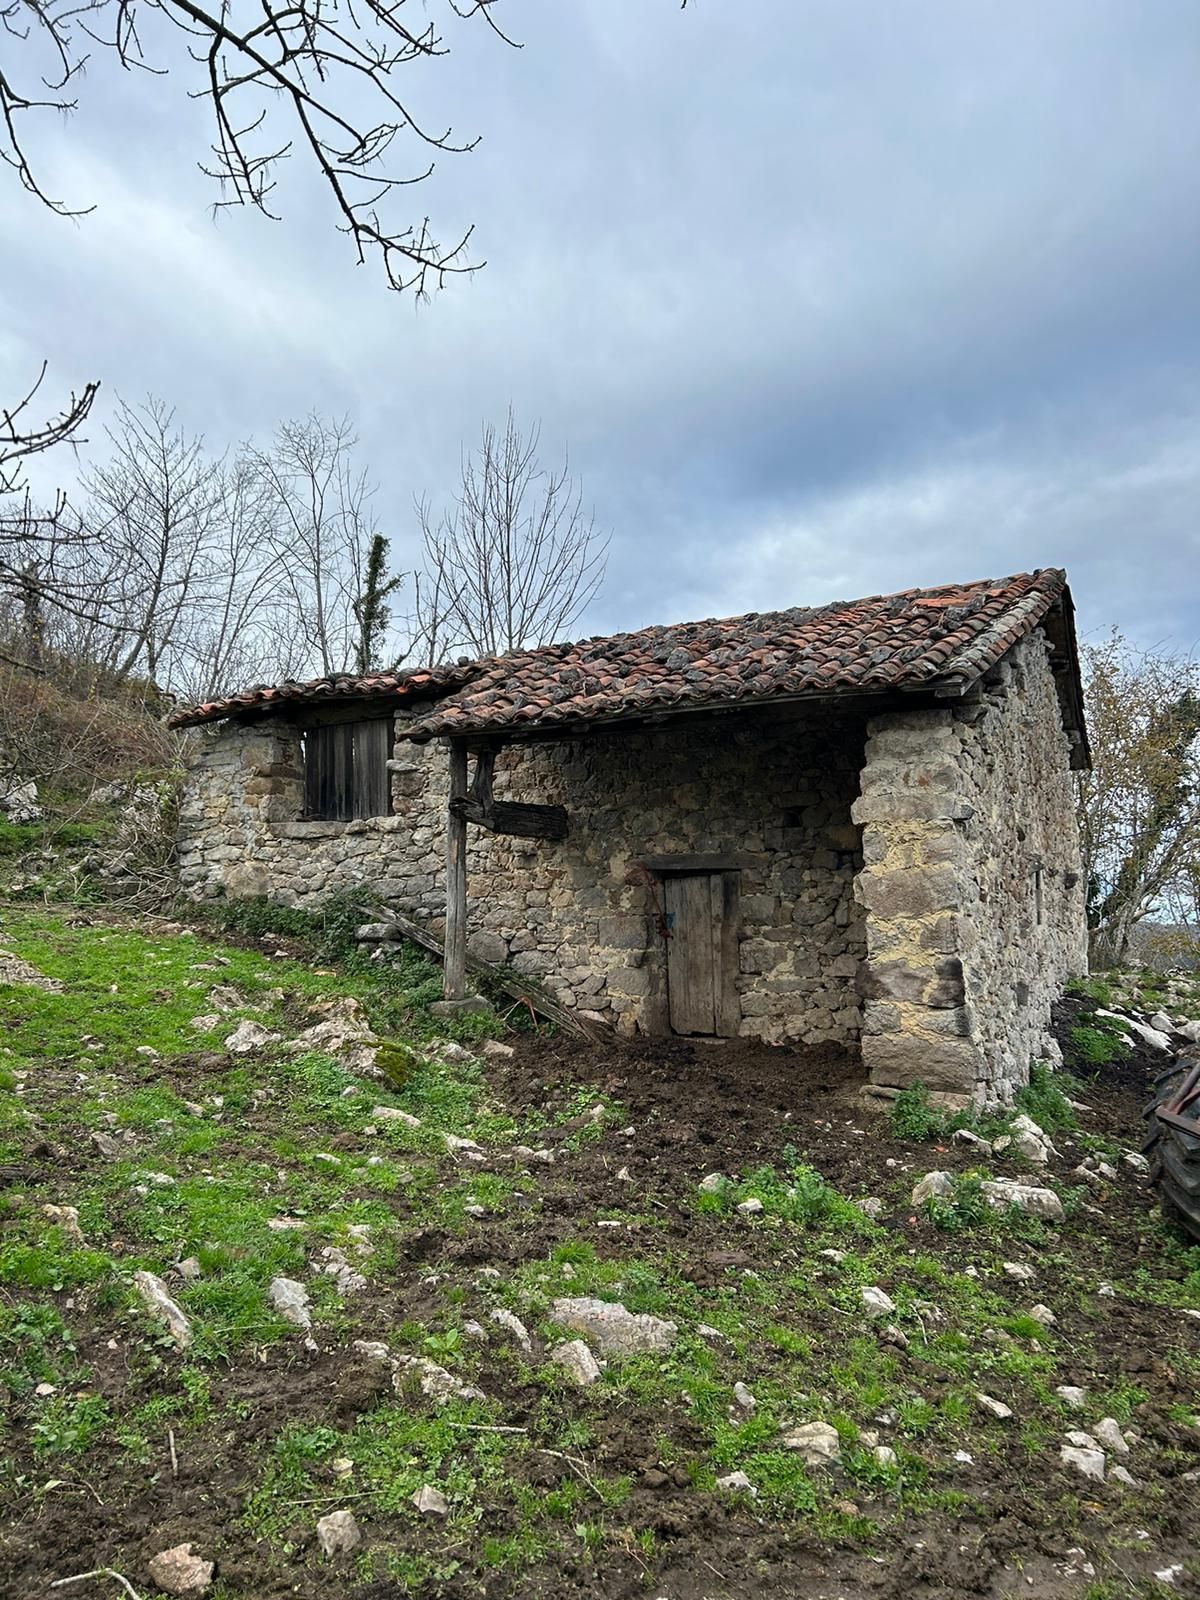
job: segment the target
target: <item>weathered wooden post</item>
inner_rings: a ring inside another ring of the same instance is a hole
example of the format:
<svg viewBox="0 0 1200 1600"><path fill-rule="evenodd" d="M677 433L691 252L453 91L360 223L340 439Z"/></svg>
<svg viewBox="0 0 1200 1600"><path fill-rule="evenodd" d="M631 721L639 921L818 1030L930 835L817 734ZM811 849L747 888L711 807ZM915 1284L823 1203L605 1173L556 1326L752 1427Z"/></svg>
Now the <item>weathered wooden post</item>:
<svg viewBox="0 0 1200 1600"><path fill-rule="evenodd" d="M467 919L466 914L467 867L466 858L467 822L462 804L467 794L467 747L461 740L451 740L449 751L449 796L447 823L446 922L445 926L443 995L446 1000L462 1001L466 996Z"/></svg>

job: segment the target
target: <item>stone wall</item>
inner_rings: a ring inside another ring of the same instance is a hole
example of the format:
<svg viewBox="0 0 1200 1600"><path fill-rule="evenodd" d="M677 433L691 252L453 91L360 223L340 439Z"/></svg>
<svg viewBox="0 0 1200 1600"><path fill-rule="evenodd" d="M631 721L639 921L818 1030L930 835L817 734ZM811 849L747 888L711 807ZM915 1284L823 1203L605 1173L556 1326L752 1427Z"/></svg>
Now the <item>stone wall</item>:
<svg viewBox="0 0 1200 1600"><path fill-rule="evenodd" d="M862 791L853 813L863 827L864 868L856 889L867 912L868 960L864 969L864 1060L875 1083L893 1087L917 1081L950 1098L1005 1102L1028 1077L1030 1060L1049 1051L1050 1006L1067 978L1086 969L1086 933L1078 841L1072 799L1069 754L1045 641L1040 631L1014 648L968 699L952 707L888 713L869 722Z"/></svg>
<svg viewBox="0 0 1200 1600"><path fill-rule="evenodd" d="M640 733L598 733L574 742L508 747L497 760L496 797L565 805L572 831L564 842L528 841L469 828L468 919L475 953L536 977L564 1004L597 1013L625 1033L666 1031L665 947L661 932L661 879L641 865L644 859L702 854L735 863L740 873L739 977L741 1033L769 1040L857 1042L862 1012L855 983L865 946L862 909L853 894L859 838L850 816L862 761L864 722L852 711L788 719L695 719ZM443 859L447 761L444 747L396 743L393 765L393 816L350 823L301 821L302 778L297 734L280 720L224 724L197 737L181 825L181 873L185 888L195 896L265 894L290 904L311 907L341 888L368 887L386 903L440 930L444 909Z"/></svg>

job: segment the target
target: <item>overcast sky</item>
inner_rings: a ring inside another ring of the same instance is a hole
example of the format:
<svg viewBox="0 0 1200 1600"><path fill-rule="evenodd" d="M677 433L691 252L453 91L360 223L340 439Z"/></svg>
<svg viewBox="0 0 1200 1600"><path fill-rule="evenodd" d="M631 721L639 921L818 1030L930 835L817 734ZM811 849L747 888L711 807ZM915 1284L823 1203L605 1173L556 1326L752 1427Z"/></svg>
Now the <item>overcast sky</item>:
<svg viewBox="0 0 1200 1600"><path fill-rule="evenodd" d="M410 200L445 236L474 222L483 270L418 306L385 290L377 264L358 267L321 188L294 161L277 197L285 220L209 210L213 190L195 168L209 138L204 109L185 100L189 67L166 79L118 74L96 57L70 124L47 118L30 141L52 193L98 209L76 223L52 218L9 177L0 179L0 395L10 399L45 357L59 389L98 376L104 385L93 442L115 396L161 395L217 448L311 409L351 414L399 565L414 559L413 495L444 499L454 488L461 443L512 402L520 420L542 420L546 454L565 447L612 542L607 583L578 633L828 600L1056 564L1068 567L1084 634L1118 623L1144 643L1200 646L1200 6L1184 0L691 0L503 0L496 15L525 46L511 51L476 23L447 26L448 58L406 69L421 111L483 141L474 154L447 158Z"/></svg>

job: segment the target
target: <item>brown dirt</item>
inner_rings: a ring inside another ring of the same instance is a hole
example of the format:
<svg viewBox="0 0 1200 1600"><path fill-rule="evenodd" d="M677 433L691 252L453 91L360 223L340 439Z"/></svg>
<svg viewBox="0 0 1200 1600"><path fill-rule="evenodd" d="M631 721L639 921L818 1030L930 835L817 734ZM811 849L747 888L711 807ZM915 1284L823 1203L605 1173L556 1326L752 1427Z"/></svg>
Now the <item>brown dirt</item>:
<svg viewBox="0 0 1200 1600"><path fill-rule="evenodd" d="M869 1544L824 1541L809 1529L758 1515L752 1506L693 1489L685 1469L663 1465L654 1442L668 1429L681 1459L702 1441L682 1406L667 1417L628 1401L595 1422L589 1456L607 1475L630 1474L636 1487L619 1520L655 1531L657 1555L606 1550L599 1566L566 1538L553 1560L516 1574L479 1567L462 1550L459 1569L410 1592L396 1580L355 1583L353 1566L320 1564L313 1551L312 1522L327 1507L299 1508L289 1550L261 1546L239 1520L266 1445L289 1420L344 1427L381 1398L378 1370L348 1357L345 1343L440 1311L420 1270L432 1265L469 1283L462 1270L543 1260L558 1244L580 1237L580 1215L615 1201L615 1171L625 1166L657 1226L600 1235L598 1254L667 1253L699 1289L728 1283L741 1271L778 1275L804 1256L782 1235L697 1214L691 1200L698 1178L711 1171L740 1174L793 1148L846 1196L886 1195L885 1226L951 1265L972 1258L971 1237L942 1233L904 1204L904 1192L925 1169L966 1169L973 1155L959 1145L921 1147L891 1137L886 1121L860 1102L861 1069L840 1050L793 1051L740 1042L713 1046L678 1041L598 1046L554 1038L522 1040L513 1058L487 1063L492 1095L507 1107L559 1116L581 1086L618 1099L634 1132L609 1134L538 1174L537 1197L520 1223L487 1217L459 1232L417 1224L407 1236L394 1278L354 1301L356 1325L337 1350L272 1349L267 1366L243 1361L213 1374L216 1415L240 1420L190 1432L175 1477L160 1439L155 1460L137 1468L114 1446L101 1446L53 1489L15 1431L9 1446L11 1520L0 1536L0 1598L23 1600L48 1593L48 1581L106 1564L126 1573L142 1592L148 1557L180 1540L218 1553L222 1595L239 1600L326 1600L333 1594L380 1600L409 1592L442 1597L714 1600L764 1594L804 1600L941 1600L1026 1594L1080 1600L1092 1580L1087 1563L1126 1575L1132 1595L1154 1570L1194 1547L1199 1487L1182 1476L1200 1465L1200 1435L1168 1419L1167 1407L1196 1399L1177 1369L1182 1319L1146 1297L1059 1296L1058 1344L1078 1349L1071 1380L1100 1391L1128 1377L1148 1393L1133 1417L1145 1440L1136 1467L1147 1493L1129 1498L1065 1473L1052 1450L1031 1454L1015 1441L1010 1462L930 1468L971 1498L968 1510L890 1518L886 1500L857 1495L858 1510L882 1524ZM1056 1245L1078 1270L1092 1252L1108 1278L1183 1274L1146 1222L1154 1198L1131 1178L1083 1205ZM1147 1079L1162 1058L1146 1051L1113 1069L1087 1069L1085 1129L1136 1149ZM91 1306L73 1319L80 1352L107 1398L143 1403L171 1383L107 1349L112 1315ZM541 1392L488 1350L482 1386L503 1404L506 1424L523 1427L534 1416ZM375 1518L371 1541L430 1551L440 1548L437 1529ZM950 1379L915 1357L903 1356L908 1386L934 1399ZM485 1506L480 1532L501 1537L514 1528L511 1502ZM523 1457L532 1487L548 1488L562 1477L557 1463ZM16 1182L34 1187L56 1152L31 1150ZM799 1330L826 1341L839 1330L814 1311ZM1015 1313L1029 1305L1030 1287L998 1280ZM119 1592L109 1581L58 1591L87 1598ZM1071 1001L1060 1016L1064 1037L1079 1008ZM484 1302L469 1292L466 1314L483 1315ZM576 1125L560 1119L553 1138L560 1143ZM1173 1592L1200 1593L1186 1573Z"/></svg>

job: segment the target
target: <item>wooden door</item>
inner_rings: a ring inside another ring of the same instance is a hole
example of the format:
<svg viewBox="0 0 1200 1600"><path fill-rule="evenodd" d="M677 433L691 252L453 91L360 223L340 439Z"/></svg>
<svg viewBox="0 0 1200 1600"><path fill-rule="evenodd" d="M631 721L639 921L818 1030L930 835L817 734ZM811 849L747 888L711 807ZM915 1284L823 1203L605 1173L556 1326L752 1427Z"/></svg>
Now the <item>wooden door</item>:
<svg viewBox="0 0 1200 1600"><path fill-rule="evenodd" d="M738 874L734 871L666 876L663 885L668 928L667 957L669 1020L673 1032L683 1034L730 1037L736 1035L740 1014L736 985Z"/></svg>

